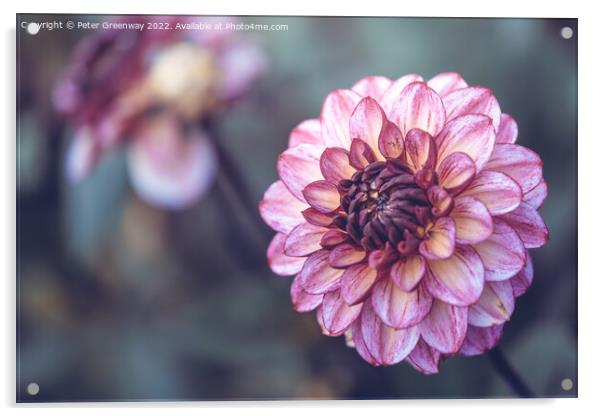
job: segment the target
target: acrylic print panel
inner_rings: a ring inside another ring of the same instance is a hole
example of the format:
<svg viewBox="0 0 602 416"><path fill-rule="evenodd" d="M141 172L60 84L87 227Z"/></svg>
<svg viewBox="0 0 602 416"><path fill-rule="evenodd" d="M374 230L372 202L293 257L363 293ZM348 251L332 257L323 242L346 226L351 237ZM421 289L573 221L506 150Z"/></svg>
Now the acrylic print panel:
<svg viewBox="0 0 602 416"><path fill-rule="evenodd" d="M367 399L519 397L576 397L577 391L576 85L577 20L519 19L57 15L17 15L18 298L17 401L24 402L162 400Z"/></svg>

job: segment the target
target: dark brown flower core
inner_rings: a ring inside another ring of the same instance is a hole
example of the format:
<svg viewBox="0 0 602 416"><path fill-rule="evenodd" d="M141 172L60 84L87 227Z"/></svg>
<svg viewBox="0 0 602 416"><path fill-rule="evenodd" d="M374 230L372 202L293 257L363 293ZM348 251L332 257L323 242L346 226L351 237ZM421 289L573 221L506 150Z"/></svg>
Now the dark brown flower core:
<svg viewBox="0 0 602 416"><path fill-rule="evenodd" d="M403 256L412 254L416 251L425 228L431 221L433 216L426 190L434 180L432 170L421 171L414 175L408 167L399 159L390 159L386 162L380 161L373 162L354 174L350 179L341 180L337 186L341 197L341 208L344 212L335 217L334 222L337 226L347 232L354 242L368 251L382 250L387 246L387 242Z"/></svg>

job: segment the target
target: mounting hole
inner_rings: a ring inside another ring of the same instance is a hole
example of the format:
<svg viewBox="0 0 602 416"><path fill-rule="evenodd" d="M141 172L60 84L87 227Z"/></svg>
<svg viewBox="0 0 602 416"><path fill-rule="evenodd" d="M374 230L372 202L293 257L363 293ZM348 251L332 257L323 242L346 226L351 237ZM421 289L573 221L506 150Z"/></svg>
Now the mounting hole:
<svg viewBox="0 0 602 416"><path fill-rule="evenodd" d="M561 387L564 391L568 391L572 390L573 386L573 382L570 378L566 378L561 381Z"/></svg>
<svg viewBox="0 0 602 416"><path fill-rule="evenodd" d="M37 23L32 22L27 25L27 32L31 35L36 35L39 31L41 27L39 27L41 26Z"/></svg>
<svg viewBox="0 0 602 416"><path fill-rule="evenodd" d="M567 40L572 38L573 36L573 31L571 27L565 26L560 30L560 34L562 38L567 39Z"/></svg>
<svg viewBox="0 0 602 416"><path fill-rule="evenodd" d="M33 382L28 384L26 389L28 394L32 396L34 396L38 394L40 389L39 385L37 383Z"/></svg>

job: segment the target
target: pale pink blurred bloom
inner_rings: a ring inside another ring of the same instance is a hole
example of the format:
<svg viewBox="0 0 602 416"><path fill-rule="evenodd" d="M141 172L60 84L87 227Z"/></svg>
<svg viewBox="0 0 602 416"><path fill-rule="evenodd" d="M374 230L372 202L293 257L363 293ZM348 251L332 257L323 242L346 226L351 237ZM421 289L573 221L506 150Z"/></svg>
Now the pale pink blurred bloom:
<svg viewBox="0 0 602 416"><path fill-rule="evenodd" d="M291 286L292 303L299 312L315 310L323 333L330 336L346 335L347 343L373 366L388 366L404 360L426 375L438 372L441 357L480 354L494 347L501 337L503 326L512 316L516 297L522 295L531 284L534 272L528 250L546 244L549 232L538 211L547 194L540 156L516 143L518 127L513 118L503 113L491 89L469 86L458 73L441 73L427 82L413 73L394 81L378 76L365 77L348 90L334 90L325 99L320 118L303 122L291 132L288 149L282 153L278 161L279 180L270 186L259 206L260 214L277 233L268 248L268 261L273 271L280 275L296 275Z"/></svg>
<svg viewBox="0 0 602 416"><path fill-rule="evenodd" d="M67 153L66 169L68 179L74 183L80 182L91 173L104 154L123 144L136 147L130 153L130 175L133 186L145 200L163 208L178 209L192 204L206 192L211 184L216 167L215 154L211 141L197 127L217 110L233 104L233 100L245 94L251 85L266 70L266 61L262 50L255 44L243 39L233 31L191 31L174 29L137 31L117 30L102 31L83 40L77 48L64 78L56 87L53 98L55 108L66 115L75 131L74 137ZM161 123L177 123L180 127L170 130L169 140L174 141L173 146L160 146L150 153L139 149L151 147L148 132L148 125L154 125L153 117L161 117ZM116 19L120 22L170 22L172 29L176 23L232 21L233 18L157 16L127 16ZM176 164L174 157L185 155L189 150L193 154L181 161L177 173L167 174L160 164L169 159L172 169ZM192 133L182 127L190 124L196 125ZM162 151L169 153L162 158L156 154ZM204 157L198 152L207 152ZM201 168L196 163L205 163Z"/></svg>

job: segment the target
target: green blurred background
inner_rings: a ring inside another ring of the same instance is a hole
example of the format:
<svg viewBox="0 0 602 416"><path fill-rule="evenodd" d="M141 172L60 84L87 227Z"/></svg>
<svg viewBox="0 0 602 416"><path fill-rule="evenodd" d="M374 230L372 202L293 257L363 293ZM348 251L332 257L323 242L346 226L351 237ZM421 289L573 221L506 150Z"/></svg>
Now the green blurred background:
<svg viewBox="0 0 602 416"><path fill-rule="evenodd" d="M286 147L290 130L302 120L318 116L323 98L333 89L349 87L363 76L377 74L395 78L414 71L428 78L442 71L459 71L470 84L492 87L504 111L514 116L520 127L519 142L541 154L550 193L541 212L550 230L550 243L533 252L536 278L530 290L519 301L499 346L537 396L576 396L577 384L577 20L548 19L348 18L302 17L242 17L244 22L288 25L288 31L248 33L265 48L270 69L244 100L216 120L220 142L232 161L231 169L241 171L251 200L244 204L221 168L211 192L192 209L170 214L145 204L130 190L123 151L107 156L89 179L74 188L65 181L63 169L64 151L71 132L51 107L51 89L66 66L74 45L87 33L68 29L29 35L18 24L34 16L19 15L17 25L18 164L17 215L18 296L17 395L19 401L191 400L373 398L510 397L514 393L495 372L487 356L444 360L439 376L423 376L406 364L373 369L339 338L323 337L313 314L298 314L290 306L289 279L276 276L266 266L265 251L272 232L261 221L255 208L265 189L277 178L276 159ZM25 387L33 381L40 385L39 395L28 397ZM569 392L560 389L562 378L572 378L575 386ZM572 27L575 36L565 40L559 33L564 26ZM36 21L61 17L36 15Z"/></svg>

